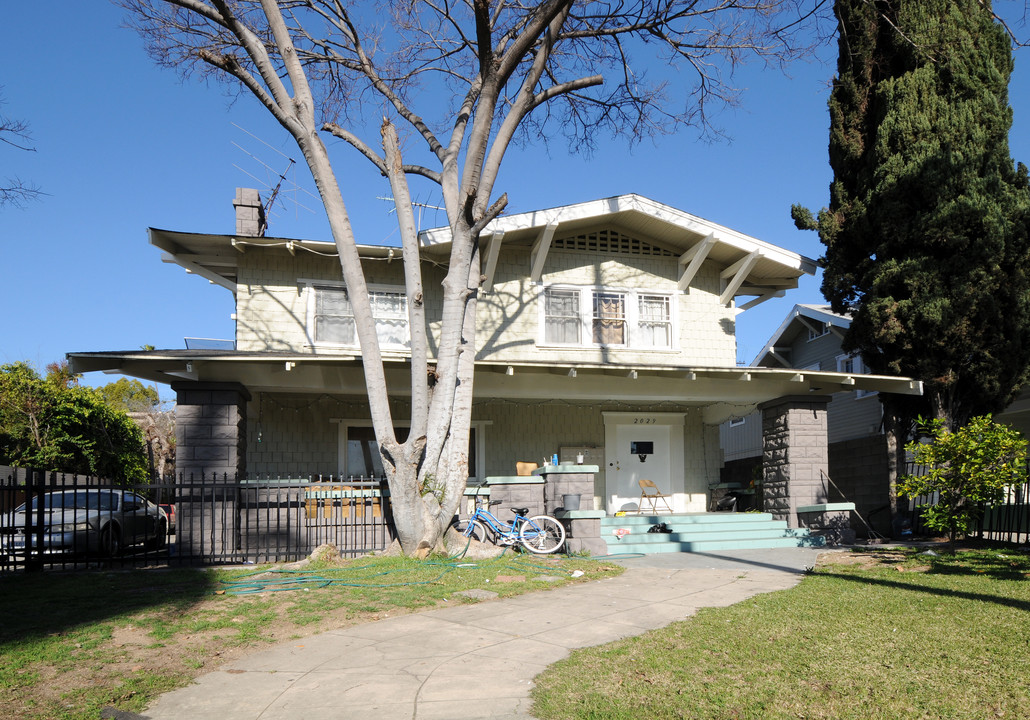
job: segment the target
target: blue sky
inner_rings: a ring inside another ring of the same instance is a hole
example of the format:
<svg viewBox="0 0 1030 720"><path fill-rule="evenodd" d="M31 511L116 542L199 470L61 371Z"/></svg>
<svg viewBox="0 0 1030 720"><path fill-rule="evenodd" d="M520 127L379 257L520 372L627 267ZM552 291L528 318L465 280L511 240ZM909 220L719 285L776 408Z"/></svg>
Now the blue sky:
<svg viewBox="0 0 1030 720"><path fill-rule="evenodd" d="M246 96L232 103L221 86L181 81L173 72L153 67L135 33L120 28L121 10L105 2L57 1L5 5L0 58L3 114L29 122L37 152L27 154L0 146L0 176L32 180L48 195L22 209L0 208L0 284L4 311L0 313L0 364L26 359L40 368L72 351L131 350L147 344L162 348L183 348L183 337L232 338L233 301L228 292L161 260L159 251L147 243L147 227L228 234L234 227L232 200L237 186L259 187L274 183L268 167L281 172L297 153L282 130ZM819 60L791 67L789 76L748 66L734 82L745 89L740 108L720 111L715 118L731 139L704 143L691 128L629 149L625 143L603 144L590 158L568 155L563 144L512 151L497 187L509 194L509 213L633 192L814 258L822 253L816 234L796 231L788 213L794 201L817 209L828 202L827 98L836 47L827 47ZM397 237L389 203L375 199L390 192L362 161L342 147L335 151L358 167L344 191L362 243L392 242ZM738 358L749 363L795 303L822 302L818 278L805 278L798 289L738 316ZM1027 76L1028 50L1019 50L1009 93L1016 119L1010 140L1013 158L1030 163L1030 80ZM270 235L330 239L319 203L303 193L296 198L314 213L294 205L271 219ZM1023 4L1008 0L995 6L1017 19ZM291 179L312 190L312 183L299 171ZM115 378L87 377L89 384L102 384ZM424 191L418 199L432 203L436 199ZM423 226L440 224L430 213Z"/></svg>

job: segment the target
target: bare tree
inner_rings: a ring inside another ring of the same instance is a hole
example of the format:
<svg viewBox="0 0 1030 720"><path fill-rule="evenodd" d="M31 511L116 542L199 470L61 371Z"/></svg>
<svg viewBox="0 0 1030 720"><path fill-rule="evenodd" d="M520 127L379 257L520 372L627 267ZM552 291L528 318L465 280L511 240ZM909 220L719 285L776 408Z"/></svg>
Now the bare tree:
<svg viewBox="0 0 1030 720"><path fill-rule="evenodd" d="M806 49L798 43L822 3L817 0L629 0L612 3L510 0L406 0L369 6L336 0L120 0L157 63L184 71L227 77L252 93L294 138L308 164L325 207L353 307L375 433L386 468L399 540L404 553L424 553L438 546L467 483L477 296L480 280L479 233L508 203L494 188L504 155L516 139L562 134L575 146L590 149L601 132L637 139L687 123L709 132L708 105L733 101L737 94L728 82L734 67L748 57L782 64ZM381 356L355 240L338 182L345 166L334 166L322 137L324 132L346 141L390 180L400 226L411 332L411 429L404 444L395 437ZM441 335L435 359L429 356L418 245L407 180L416 175L440 187L452 236L443 300ZM395 125L403 125L420 161L405 161ZM363 116L372 112L382 119L380 140L369 139Z"/></svg>
<svg viewBox="0 0 1030 720"><path fill-rule="evenodd" d="M26 122L0 114L0 143L16 149L28 152L36 152L35 147L31 143L31 135ZM15 207L21 207L25 202L37 199L42 193L36 185L25 182L16 177L7 177L0 185L0 207L11 205ZM0 105L4 104L0 99Z"/></svg>

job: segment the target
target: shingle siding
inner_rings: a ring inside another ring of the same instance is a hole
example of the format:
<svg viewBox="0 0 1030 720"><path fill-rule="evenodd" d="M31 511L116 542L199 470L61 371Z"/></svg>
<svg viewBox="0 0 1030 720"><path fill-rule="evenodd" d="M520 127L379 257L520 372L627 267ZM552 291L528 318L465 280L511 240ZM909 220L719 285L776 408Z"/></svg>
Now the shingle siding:
<svg viewBox="0 0 1030 720"><path fill-rule="evenodd" d="M541 285L529 282L530 248L515 247L502 249L492 289L479 295L477 344L480 359L504 362L534 361L555 362L613 362L634 365L682 365L731 366L735 364L735 311L718 303L719 273L710 265L703 266L686 294L677 291L678 263L675 257L621 255L615 256L579 251L551 251L547 259ZM622 348L578 347L574 348L541 348L537 346L541 330L541 296L545 286L551 284L643 290L670 295L673 300L674 347L667 351L645 351ZM240 260L237 297L237 350L312 352L307 332L307 290L301 280L342 281L337 259L299 253L293 257L284 249L245 254ZM424 263L423 288L430 334L430 345L434 353L439 341L443 270ZM367 284L403 287L403 267L400 260L365 260Z"/></svg>

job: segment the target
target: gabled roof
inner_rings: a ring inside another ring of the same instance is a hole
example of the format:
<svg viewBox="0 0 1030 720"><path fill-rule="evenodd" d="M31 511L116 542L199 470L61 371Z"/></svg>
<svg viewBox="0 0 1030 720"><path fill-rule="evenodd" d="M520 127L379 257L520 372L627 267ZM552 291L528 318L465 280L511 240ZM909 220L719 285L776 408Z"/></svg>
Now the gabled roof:
<svg viewBox="0 0 1030 720"><path fill-rule="evenodd" d="M833 312L829 305L806 304L796 304L753 361L751 366L760 366L764 362L782 346L792 342L797 333L803 331L814 330L820 325L824 324L833 332L836 327L838 337L842 336L842 331L847 330L850 326L851 319L849 315L844 315Z"/></svg>
<svg viewBox="0 0 1030 720"><path fill-rule="evenodd" d="M499 217L487 226L482 235L487 244L483 267L487 290L491 284L498 251L502 244L532 246L533 252L529 277L538 282L546 255L558 241L587 236L590 231L603 227L618 230L630 240L639 239L662 248L679 257L681 290L685 290L702 264L707 261L719 267L723 287L721 301L727 303L737 296L756 296L740 307L745 310L765 300L783 295L786 290L796 288L799 276L814 274L817 266L814 260L634 193L597 200ZM420 239L429 252L445 254L449 249L450 228L438 228L421 232Z"/></svg>
<svg viewBox="0 0 1030 720"><path fill-rule="evenodd" d="M641 243L678 257L680 271L679 288L685 291L703 263L714 264L721 274L721 301L727 305L740 295L755 298L739 307L744 310L796 287L799 276L816 273L816 261L803 256L638 195L633 194L499 217L483 232L485 291L491 288L501 245L532 247L530 266L525 269L531 280L539 282L548 252L556 248L592 247L590 237L599 230L616 231L619 242ZM164 251L163 259L235 292L238 264L241 253L273 249L336 256L335 243L270 237L246 237L179 232L150 228L150 243ZM419 233L426 255L447 255L450 245L450 229L444 226ZM359 245L361 256L382 258L401 253L398 247Z"/></svg>

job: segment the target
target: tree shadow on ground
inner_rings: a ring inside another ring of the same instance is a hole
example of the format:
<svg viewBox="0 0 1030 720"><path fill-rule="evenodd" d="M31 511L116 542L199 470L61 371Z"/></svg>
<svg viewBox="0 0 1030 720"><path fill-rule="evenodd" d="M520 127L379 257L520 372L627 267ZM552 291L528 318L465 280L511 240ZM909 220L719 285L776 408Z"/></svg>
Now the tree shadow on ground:
<svg viewBox="0 0 1030 720"><path fill-rule="evenodd" d="M0 576L0 616L5 620L0 625L0 647L66 633L80 627L111 620L120 616L157 608L176 616L184 614L201 599L212 594L216 582L213 574L190 569L142 570L112 572L26 573Z"/></svg>

